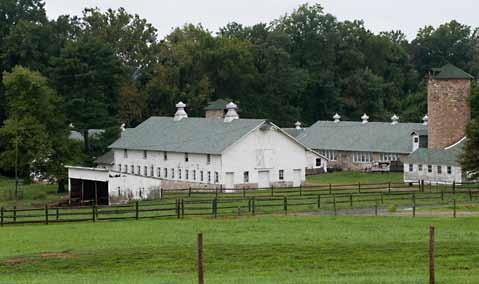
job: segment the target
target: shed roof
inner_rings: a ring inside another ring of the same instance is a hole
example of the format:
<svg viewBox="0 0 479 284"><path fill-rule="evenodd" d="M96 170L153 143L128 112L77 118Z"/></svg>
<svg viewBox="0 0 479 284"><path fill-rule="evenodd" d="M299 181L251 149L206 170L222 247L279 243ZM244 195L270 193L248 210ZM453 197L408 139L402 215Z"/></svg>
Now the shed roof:
<svg viewBox="0 0 479 284"><path fill-rule="evenodd" d="M427 126L420 123L398 123L393 125L389 122L372 122L364 123L352 121L343 121L336 123L332 121L318 121L310 127L303 130L296 138L308 147L315 149L329 150L350 151L397 153L409 154L412 150L411 133L419 130L423 132L427 131Z"/></svg>
<svg viewBox="0 0 479 284"><path fill-rule="evenodd" d="M237 119L227 123L222 120L211 118L188 118L176 121L171 117L151 117L135 128L124 132L120 138L109 147L111 148L179 152L216 154L220 154L228 147L253 130L265 123L267 121L260 119Z"/></svg>
<svg viewBox="0 0 479 284"><path fill-rule="evenodd" d="M436 72L433 76L434 79L442 80L449 79L465 79L472 80L475 78L474 77L461 69L451 64L447 64L442 67L433 69Z"/></svg>
<svg viewBox="0 0 479 284"><path fill-rule="evenodd" d="M229 102L223 99L219 99L212 102L209 102L207 106L203 109L206 110L222 110L226 109L226 106Z"/></svg>
<svg viewBox="0 0 479 284"><path fill-rule="evenodd" d="M408 156L404 161L405 163L418 164L442 165L455 166L459 166L459 158L463 150L465 139L462 139L460 142L450 148L442 149L436 149L420 148Z"/></svg>

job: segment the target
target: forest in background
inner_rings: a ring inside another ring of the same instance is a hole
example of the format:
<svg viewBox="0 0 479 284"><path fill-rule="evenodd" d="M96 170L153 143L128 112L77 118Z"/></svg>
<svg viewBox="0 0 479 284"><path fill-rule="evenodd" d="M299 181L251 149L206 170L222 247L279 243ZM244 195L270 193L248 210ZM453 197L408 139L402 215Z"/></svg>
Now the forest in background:
<svg viewBox="0 0 479 284"><path fill-rule="evenodd" d="M163 38L159 38L157 31L148 21L123 9L102 11L95 8L86 8L80 17L66 15L53 19L47 19L43 0L2 0L0 4L0 112L0 172L12 176L17 162L20 176L28 177L31 172L47 173L60 179L65 177L64 165L74 163L88 165L119 135L119 126L124 123L131 128L150 116L171 116L175 111L175 102L186 102L189 116L203 116L203 109L209 101L221 98L235 101L240 106L240 116L244 118L266 118L283 127L292 127L296 120L308 126L318 120L331 120L334 113L340 113L343 120L358 120L366 112L372 121L387 121L396 113L402 122L419 122L426 112L426 76L431 69L451 63L479 78L479 28L451 21L436 27L422 27L411 41L400 30L372 33L363 21L340 21L318 5L303 5L271 22L247 26L237 23L228 23L218 31L212 32L199 25L187 24L177 28ZM82 132L86 138L83 146L67 138L72 129ZM473 118L478 117L479 96L475 82L472 99ZM86 129L107 129L106 134L90 142Z"/></svg>

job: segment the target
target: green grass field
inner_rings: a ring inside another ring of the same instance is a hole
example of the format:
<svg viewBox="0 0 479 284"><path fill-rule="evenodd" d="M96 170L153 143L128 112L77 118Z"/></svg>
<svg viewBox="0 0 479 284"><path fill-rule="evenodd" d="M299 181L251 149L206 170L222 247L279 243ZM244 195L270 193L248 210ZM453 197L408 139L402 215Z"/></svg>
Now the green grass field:
<svg viewBox="0 0 479 284"><path fill-rule="evenodd" d="M42 206L46 203L56 202L60 200L66 196L57 194L57 186L53 184L20 184L20 188L21 194L23 198L17 202L17 207L35 207ZM7 178L0 176L0 206L10 207L16 205L13 196L15 185L15 180L13 179Z"/></svg>
<svg viewBox="0 0 479 284"><path fill-rule="evenodd" d="M49 225L9 226L0 228L0 283L195 283L195 256L196 232L203 231L204 237L206 283L423 283L427 283L428 255L428 225L434 223L436 227L436 259L437 283L479 283L479 219L471 218L450 219L446 218L369 217L245 217L238 219L199 219L132 221Z"/></svg>
<svg viewBox="0 0 479 284"><path fill-rule="evenodd" d="M403 183L403 173L375 173L355 172L351 172L345 171L343 172L336 172L323 174L315 176L309 176L306 181L310 184L340 184L365 183L385 183L389 182L396 183Z"/></svg>

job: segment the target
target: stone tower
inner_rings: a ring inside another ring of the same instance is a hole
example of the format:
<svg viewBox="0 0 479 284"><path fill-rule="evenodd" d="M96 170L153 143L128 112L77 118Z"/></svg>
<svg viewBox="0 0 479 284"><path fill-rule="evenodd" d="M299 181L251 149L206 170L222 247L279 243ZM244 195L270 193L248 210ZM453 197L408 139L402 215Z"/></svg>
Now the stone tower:
<svg viewBox="0 0 479 284"><path fill-rule="evenodd" d="M472 76L460 69L450 64L448 64L441 68L434 69L428 80L428 96L427 100L429 121L428 126L428 148L435 149L443 149L457 142L465 136L466 127L470 119L470 109L468 100L470 93Z"/></svg>
<svg viewBox="0 0 479 284"><path fill-rule="evenodd" d="M205 112L205 117L208 118L224 118L225 114L226 106L229 102L222 99L217 100L209 103L207 107L204 108Z"/></svg>

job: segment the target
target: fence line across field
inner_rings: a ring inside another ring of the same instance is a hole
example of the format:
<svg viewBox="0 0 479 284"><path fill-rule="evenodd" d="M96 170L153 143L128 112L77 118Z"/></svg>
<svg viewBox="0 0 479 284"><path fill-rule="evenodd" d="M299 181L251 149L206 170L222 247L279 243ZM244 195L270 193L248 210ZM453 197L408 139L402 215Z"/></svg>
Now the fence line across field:
<svg viewBox="0 0 479 284"><path fill-rule="evenodd" d="M238 196L229 197L225 195L208 199L195 197L144 201L138 201L128 204L108 206L98 206L94 203L90 206L68 207L18 208L0 208L0 222L2 226L8 224L48 223L66 222L116 220L155 218L184 218L184 216L206 216L210 217L267 214L273 214L293 212L311 212L318 211L325 214L336 215L351 209L362 210L374 210L371 215L379 215L380 205L393 202L410 207L412 216L416 216L417 207L431 205L452 206L453 217L456 217L457 207L457 200L462 203L478 201L479 190L475 189L461 190L448 188L448 190L426 192L422 191L410 192L406 191L366 192L333 193L325 192L317 194L258 196L249 196L245 198Z"/></svg>

